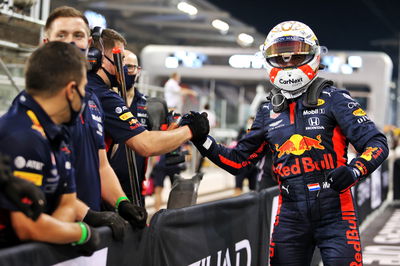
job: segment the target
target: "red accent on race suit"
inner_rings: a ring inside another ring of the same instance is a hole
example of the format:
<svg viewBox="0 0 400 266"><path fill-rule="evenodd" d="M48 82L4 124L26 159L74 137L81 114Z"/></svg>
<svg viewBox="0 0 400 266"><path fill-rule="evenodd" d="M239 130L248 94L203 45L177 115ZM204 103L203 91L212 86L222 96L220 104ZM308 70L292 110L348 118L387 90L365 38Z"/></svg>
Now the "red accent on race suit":
<svg viewBox="0 0 400 266"><path fill-rule="evenodd" d="M249 156L246 160L240 163L235 162L221 155L218 155L221 162L222 163L226 165L230 166L236 169L241 169L239 168L245 167L251 163L249 160L252 159L257 158L259 155L264 149L264 147L267 143L268 142L263 142L256 151Z"/></svg>
<svg viewBox="0 0 400 266"><path fill-rule="evenodd" d="M340 200L342 215L342 220L347 221L348 223L348 230L346 230L346 237L349 248L353 248L355 250L354 261L350 262L350 266L362 266L362 259L360 239L359 232L357 227L357 223L352 196L351 194L351 190L348 190L340 194Z"/></svg>
<svg viewBox="0 0 400 266"><path fill-rule="evenodd" d="M275 219L274 226L277 226L279 223L279 215L281 210L282 200L282 196L280 193L278 199L278 204L277 211ZM269 252L269 256L270 258L274 257L274 253L275 243L273 242L273 238L271 238L270 243ZM280 189L281 191L281 188Z"/></svg>
<svg viewBox="0 0 400 266"><path fill-rule="evenodd" d="M295 112L296 102L293 102L289 104L290 114L290 124L294 124L295 122Z"/></svg>
<svg viewBox="0 0 400 266"><path fill-rule="evenodd" d="M337 167L341 166L346 165L347 160L346 157L346 138L343 134L339 126L336 126L334 129L332 139L333 148L336 154Z"/></svg>
<svg viewBox="0 0 400 266"><path fill-rule="evenodd" d="M242 165L239 163L237 163L221 155L219 155L219 158L222 163L232 167L238 169L242 168Z"/></svg>

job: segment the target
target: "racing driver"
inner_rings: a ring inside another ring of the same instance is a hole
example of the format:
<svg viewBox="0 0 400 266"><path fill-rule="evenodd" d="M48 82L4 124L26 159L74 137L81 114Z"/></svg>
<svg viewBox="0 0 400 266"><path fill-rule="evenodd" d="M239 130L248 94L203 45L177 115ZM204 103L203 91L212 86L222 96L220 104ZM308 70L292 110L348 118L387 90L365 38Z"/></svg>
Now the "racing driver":
<svg viewBox="0 0 400 266"><path fill-rule="evenodd" d="M333 87L332 82L317 77L322 48L312 30L305 24L295 21L287 21L279 24L270 31L262 48L270 81L273 86L271 101L263 105L259 110L249 133L232 150L219 144L210 136L194 143L201 153L218 165L234 175L242 168L257 161L267 149L273 150L273 171L279 181L280 190L279 203L270 246L270 265L309 265L312 258L315 247L319 247L324 265L362 265L361 245L356 212L350 188L361 179L369 175L384 161L388 154L387 139L377 128L357 102L351 97L348 91ZM358 152L357 158L347 162L347 149L350 142ZM192 124L191 116L186 114L180 124Z"/></svg>

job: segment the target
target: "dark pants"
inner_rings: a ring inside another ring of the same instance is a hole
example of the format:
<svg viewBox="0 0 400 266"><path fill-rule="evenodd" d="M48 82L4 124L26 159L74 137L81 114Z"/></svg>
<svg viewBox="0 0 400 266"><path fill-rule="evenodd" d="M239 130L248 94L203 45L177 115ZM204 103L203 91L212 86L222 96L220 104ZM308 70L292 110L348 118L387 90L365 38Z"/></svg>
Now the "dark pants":
<svg viewBox="0 0 400 266"><path fill-rule="evenodd" d="M316 178L306 178L300 177L282 183L278 209L270 245L270 259L271 265L310 265L315 247L319 247L324 265L352 265L350 266L362 265L362 260L360 238L352 195L350 190L340 194L329 188L323 189L321 184L321 189L318 196L318 191L310 191L307 184L314 184L319 182Z"/></svg>

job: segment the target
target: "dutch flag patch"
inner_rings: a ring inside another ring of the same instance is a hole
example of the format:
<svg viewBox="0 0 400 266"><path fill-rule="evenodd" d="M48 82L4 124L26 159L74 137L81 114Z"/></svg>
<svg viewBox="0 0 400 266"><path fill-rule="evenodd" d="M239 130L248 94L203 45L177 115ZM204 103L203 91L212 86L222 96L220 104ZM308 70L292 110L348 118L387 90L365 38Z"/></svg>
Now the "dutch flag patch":
<svg viewBox="0 0 400 266"><path fill-rule="evenodd" d="M307 186L310 192L311 191L315 191L320 190L320 186L319 183L314 183L312 184L307 184Z"/></svg>

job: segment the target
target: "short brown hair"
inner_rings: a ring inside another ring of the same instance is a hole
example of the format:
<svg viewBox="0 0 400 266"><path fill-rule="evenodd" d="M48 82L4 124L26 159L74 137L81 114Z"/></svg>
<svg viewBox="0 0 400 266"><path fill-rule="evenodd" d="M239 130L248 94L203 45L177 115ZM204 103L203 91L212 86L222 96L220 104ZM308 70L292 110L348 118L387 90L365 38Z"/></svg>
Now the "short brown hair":
<svg viewBox="0 0 400 266"><path fill-rule="evenodd" d="M32 95L51 96L67 85L69 82L74 81L78 84L81 83L86 71L86 60L84 54L75 46L71 44L57 41L53 41L45 44L34 51L28 60L26 65L25 80L25 84L27 92Z"/></svg>
<svg viewBox="0 0 400 266"><path fill-rule="evenodd" d="M82 12L72 7L66 6L62 6L53 10L48 17L46 21L45 28L44 28L46 33L48 33L49 29L50 29L52 24L57 18L64 17L73 17L80 18L84 21L87 26L87 31L90 36L90 32L89 23L87 19L83 14Z"/></svg>
<svg viewBox="0 0 400 266"><path fill-rule="evenodd" d="M117 41L118 41L124 44L125 47L127 44L126 40L121 34L116 31L112 29L104 29L101 34L102 43L103 43L103 48L102 46L99 42L96 42L92 45L96 48L100 50L102 50L104 48L105 51L108 51L114 48Z"/></svg>

